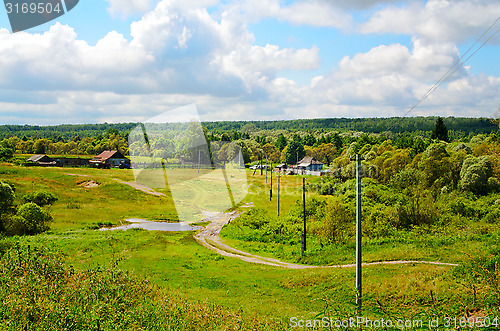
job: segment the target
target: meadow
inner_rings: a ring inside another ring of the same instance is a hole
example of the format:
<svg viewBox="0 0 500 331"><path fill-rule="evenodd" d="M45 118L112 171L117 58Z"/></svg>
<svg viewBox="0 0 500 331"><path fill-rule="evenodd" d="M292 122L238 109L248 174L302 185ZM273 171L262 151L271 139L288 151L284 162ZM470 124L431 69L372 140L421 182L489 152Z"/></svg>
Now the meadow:
<svg viewBox="0 0 500 331"><path fill-rule="evenodd" d="M54 219L49 231L35 236L5 237L0 241L3 306L0 310L2 328L10 330L28 329L109 330L115 329L216 330L280 330L293 329L289 319L354 318L358 315L355 304L355 268L326 268L294 270L243 262L237 259L221 256L199 245L193 238L194 232L98 231L101 227L121 224L125 219L134 217L160 221L177 221L176 211L168 190L157 189L166 196L153 196L121 183L135 180L131 170L113 169L20 167L5 163L0 165L0 180L13 185L19 204L21 195L38 190L45 190L57 196L58 200L48 208ZM425 260L459 263L459 268L424 264L378 265L364 268L363 316L375 319L408 320L451 317L462 318L497 318L500 293L498 269L490 267L498 253L499 232L495 224L471 221L464 226L426 231L416 228L384 238L367 238L364 242L364 262L391 260ZM300 256L300 237L294 237L285 242L267 242L255 237L257 233L238 223L238 218L222 231L222 238L228 245L257 254L309 265L345 264L354 262L355 248L351 242L344 245L324 245L311 235L305 257ZM268 214L277 214L276 185L272 202L269 198L269 186L259 172L248 171L248 193L241 203L251 203ZM281 180L280 215L288 215L300 207L301 177L283 176ZM93 180L100 186L85 189L81 184ZM307 196L308 200L326 198L312 191ZM318 178L306 177L308 183L313 184ZM249 213L248 209L236 208L242 212Z"/></svg>

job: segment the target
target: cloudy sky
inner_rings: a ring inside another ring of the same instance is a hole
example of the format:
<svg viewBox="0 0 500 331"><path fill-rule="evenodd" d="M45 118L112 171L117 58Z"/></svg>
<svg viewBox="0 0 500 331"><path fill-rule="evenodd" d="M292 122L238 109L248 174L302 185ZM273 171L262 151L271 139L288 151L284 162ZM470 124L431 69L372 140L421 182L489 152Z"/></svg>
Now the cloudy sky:
<svg viewBox="0 0 500 331"><path fill-rule="evenodd" d="M500 2L496 0L431 0L427 1L365 0L239 0L235 1L195 0L82 0L73 10L57 19L24 32L12 33L6 11L0 9L0 124L42 124L122 122L140 121L180 106L196 103L203 120L250 120L340 117L379 117L402 116L431 88L500 16ZM411 112L409 116L493 116L500 105L500 31L492 38L427 99ZM500 27L500 20L462 60L466 59Z"/></svg>

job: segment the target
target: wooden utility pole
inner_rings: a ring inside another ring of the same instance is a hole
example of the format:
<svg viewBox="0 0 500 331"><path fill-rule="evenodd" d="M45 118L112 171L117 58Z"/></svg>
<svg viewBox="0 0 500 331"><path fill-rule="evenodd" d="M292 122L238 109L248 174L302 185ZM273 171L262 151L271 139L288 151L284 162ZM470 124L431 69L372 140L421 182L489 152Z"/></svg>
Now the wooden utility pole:
<svg viewBox="0 0 500 331"><path fill-rule="evenodd" d="M305 178L303 178L303 187L302 185L303 191L302 189L303 197L303 224L302 243L302 248L301 252L303 257L306 250L306 217L305 190Z"/></svg>
<svg viewBox="0 0 500 331"><path fill-rule="evenodd" d="M265 171L266 175L265 182L267 185L267 177L268 167L267 166L268 162L267 153L266 156L266 167Z"/></svg>
<svg viewBox="0 0 500 331"><path fill-rule="evenodd" d="M272 166L272 162L271 164L271 168L270 179L270 192L269 190L270 201L272 201L272 168L273 170Z"/></svg>
<svg viewBox="0 0 500 331"><path fill-rule="evenodd" d="M278 211L277 209L278 213L278 218L280 214L280 174L278 174L278 202L277 207L278 205Z"/></svg>
<svg viewBox="0 0 500 331"><path fill-rule="evenodd" d="M361 244L362 240L361 217L362 219L361 210L362 212L361 205L361 156L358 154L356 154L356 303L358 307L359 311L361 311L362 305L362 248Z"/></svg>
<svg viewBox="0 0 500 331"><path fill-rule="evenodd" d="M198 174L200 170L201 155L201 150L197 150L199 151L198 155L199 153L198 157L199 155L198 160Z"/></svg>
<svg viewBox="0 0 500 331"><path fill-rule="evenodd" d="M259 152L260 162L259 160L260 164L260 173L261 177L263 175L262 162L262 157L260 153Z"/></svg>

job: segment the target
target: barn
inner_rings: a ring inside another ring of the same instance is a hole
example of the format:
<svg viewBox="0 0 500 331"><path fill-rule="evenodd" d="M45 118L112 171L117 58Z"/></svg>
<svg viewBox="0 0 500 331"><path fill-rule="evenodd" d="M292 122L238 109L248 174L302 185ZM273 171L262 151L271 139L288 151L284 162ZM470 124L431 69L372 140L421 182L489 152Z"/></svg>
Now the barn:
<svg viewBox="0 0 500 331"><path fill-rule="evenodd" d="M35 154L26 160L26 165L31 166L55 166L57 162L53 159L44 154Z"/></svg>
<svg viewBox="0 0 500 331"><path fill-rule="evenodd" d="M108 151L104 151L89 161L92 166L100 168L118 167L123 168L130 168L130 160L118 151L116 150L110 150Z"/></svg>

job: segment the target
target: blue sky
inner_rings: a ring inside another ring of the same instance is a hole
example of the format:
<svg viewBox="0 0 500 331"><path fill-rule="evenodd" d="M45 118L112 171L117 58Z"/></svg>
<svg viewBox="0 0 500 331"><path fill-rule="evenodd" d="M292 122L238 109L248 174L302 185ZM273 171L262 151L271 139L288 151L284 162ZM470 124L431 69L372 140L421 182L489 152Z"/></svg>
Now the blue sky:
<svg viewBox="0 0 500 331"><path fill-rule="evenodd" d="M0 9L0 124L39 124L125 122L145 120L157 114L195 102L203 120L262 120L337 117L379 117L402 116L468 49L500 16L500 3L496 0L431 0L427 1L365 0L298 0L294 1L262 0L217 1L213 0L194 0L189 2L178 0L82 0L73 10L55 20L22 32L12 34L6 11ZM494 116L500 105L500 31L429 98L412 112L410 116ZM500 29L500 20L486 37Z"/></svg>

